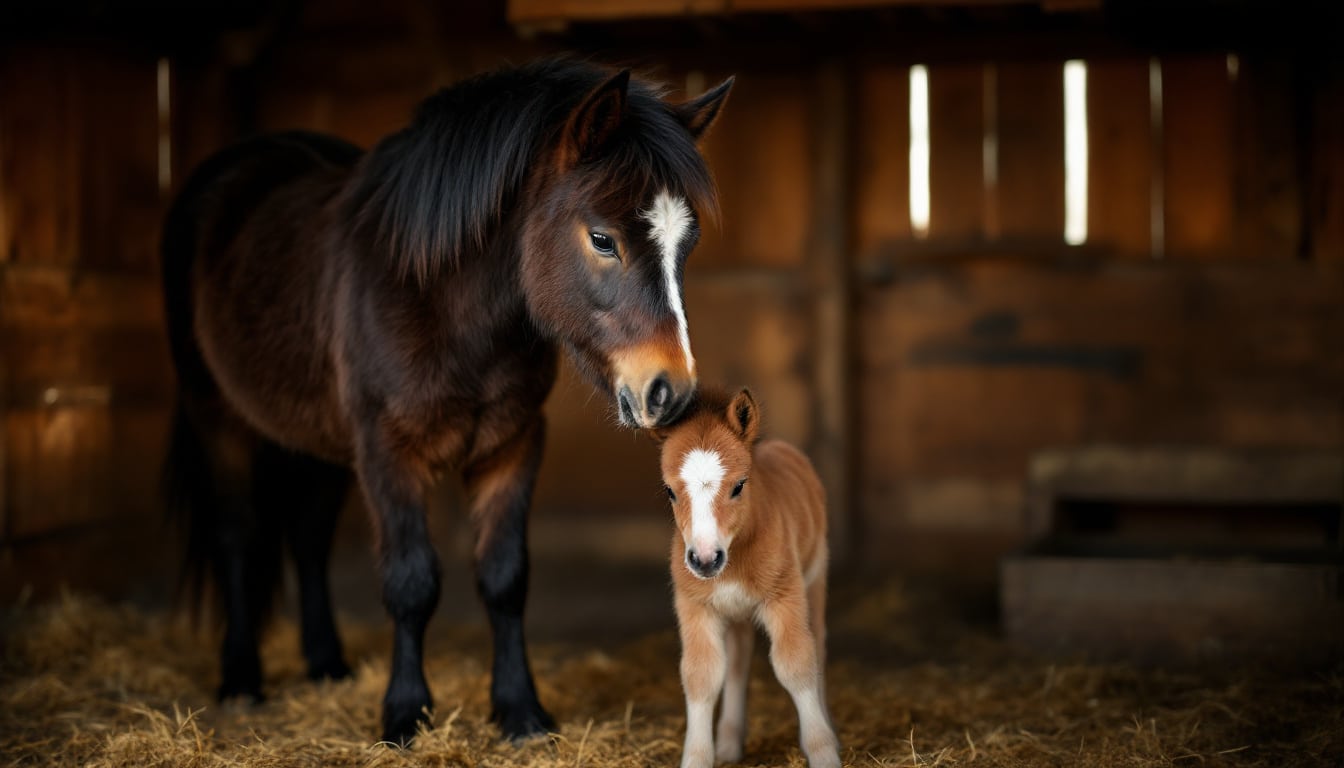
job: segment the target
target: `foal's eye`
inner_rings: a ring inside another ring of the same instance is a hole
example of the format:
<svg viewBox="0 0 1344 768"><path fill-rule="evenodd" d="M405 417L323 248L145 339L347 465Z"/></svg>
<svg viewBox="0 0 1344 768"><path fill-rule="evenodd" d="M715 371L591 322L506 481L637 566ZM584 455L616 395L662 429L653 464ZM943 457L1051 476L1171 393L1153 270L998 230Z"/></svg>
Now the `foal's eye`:
<svg viewBox="0 0 1344 768"><path fill-rule="evenodd" d="M735 484L731 492L731 498L735 498L739 497L748 479L743 478Z"/></svg>
<svg viewBox="0 0 1344 768"><path fill-rule="evenodd" d="M590 241L595 250L601 254L612 257L616 257L616 243L612 237L604 233L594 231L590 233Z"/></svg>
<svg viewBox="0 0 1344 768"><path fill-rule="evenodd" d="M676 496L673 490L669 486L665 486L664 489L667 495L668 499L672 502L676 502Z"/></svg>

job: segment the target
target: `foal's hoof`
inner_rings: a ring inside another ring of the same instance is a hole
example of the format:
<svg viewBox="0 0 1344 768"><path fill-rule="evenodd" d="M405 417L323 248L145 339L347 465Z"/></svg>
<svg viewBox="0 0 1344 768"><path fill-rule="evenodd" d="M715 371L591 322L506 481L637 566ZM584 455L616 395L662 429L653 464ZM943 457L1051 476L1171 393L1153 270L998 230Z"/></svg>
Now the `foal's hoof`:
<svg viewBox="0 0 1344 768"><path fill-rule="evenodd" d="M555 720L536 702L526 706L516 706L505 709L497 707L492 713L490 719L498 725L505 739L519 741L534 736L547 734L555 730Z"/></svg>

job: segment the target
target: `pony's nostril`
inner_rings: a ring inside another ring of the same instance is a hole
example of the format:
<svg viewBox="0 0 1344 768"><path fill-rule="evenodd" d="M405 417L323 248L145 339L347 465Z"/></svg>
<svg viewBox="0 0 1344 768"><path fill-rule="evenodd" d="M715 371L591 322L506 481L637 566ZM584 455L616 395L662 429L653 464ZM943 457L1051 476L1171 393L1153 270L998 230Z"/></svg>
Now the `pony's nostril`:
<svg viewBox="0 0 1344 768"><path fill-rule="evenodd" d="M722 567L726 558L726 554L723 549L716 550L712 568L716 570Z"/></svg>
<svg viewBox="0 0 1344 768"><path fill-rule="evenodd" d="M666 411L672 399L672 389L666 378L660 375L653 382L650 387L647 398L648 411L651 415L656 417Z"/></svg>
<svg viewBox="0 0 1344 768"><path fill-rule="evenodd" d="M636 412L632 402L632 396L628 387L622 387L618 395L618 406L621 422L628 426L638 426L638 421L635 414Z"/></svg>

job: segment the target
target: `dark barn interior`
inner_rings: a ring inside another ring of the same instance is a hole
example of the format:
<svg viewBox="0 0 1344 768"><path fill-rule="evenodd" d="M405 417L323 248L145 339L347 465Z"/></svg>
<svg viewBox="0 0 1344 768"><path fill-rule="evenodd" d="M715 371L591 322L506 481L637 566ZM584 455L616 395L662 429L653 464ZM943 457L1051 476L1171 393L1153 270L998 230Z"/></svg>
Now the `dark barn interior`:
<svg viewBox="0 0 1344 768"><path fill-rule="evenodd" d="M158 253L163 213L188 172L215 151L251 134L297 128L331 133L367 147L404 125L416 104L439 88L506 63L564 51L649 73L683 99L735 74L734 93L702 147L721 193L722 224L707 229L685 272L686 308L702 381L752 387L771 433L806 450L827 487L832 557L830 696L845 765L1337 765L1344 752L1344 59L1342 11L1328 2L1033 0L470 0L121 2L59 1L0 7L0 600L0 755L15 765L663 765L679 760L684 722L666 558L672 528L651 441L617 425L611 404L567 365L547 404L548 440L530 520L533 567L527 625L542 697L559 720L558 734L522 745L501 742L487 719L489 643L470 577L472 541L459 482L447 476L433 499L431 524L446 576L429 643L435 726L408 752L374 744L389 641L360 494L351 494L338 533L332 580L355 679L316 685L302 680L290 584L265 645L268 702L243 709L214 702L216 632L174 610L178 547L158 490L175 384L164 328ZM745 764L803 765L791 703L758 657Z"/></svg>

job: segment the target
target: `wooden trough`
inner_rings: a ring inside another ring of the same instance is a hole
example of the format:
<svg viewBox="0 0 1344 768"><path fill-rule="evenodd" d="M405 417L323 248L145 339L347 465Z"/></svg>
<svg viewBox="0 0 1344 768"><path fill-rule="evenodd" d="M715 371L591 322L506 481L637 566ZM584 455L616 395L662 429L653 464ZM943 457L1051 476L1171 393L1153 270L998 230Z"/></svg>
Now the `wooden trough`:
<svg viewBox="0 0 1344 768"><path fill-rule="evenodd" d="M1344 457L1335 452L1234 451L1207 449L1094 447L1037 454L1030 467L1026 520L1032 543L1005 558L1001 566L1001 602L1006 635L1016 644L1038 651L1152 663L1216 663L1236 658L1287 666L1313 666L1344 656L1344 554L1341 550L1341 497L1344 493Z"/></svg>

